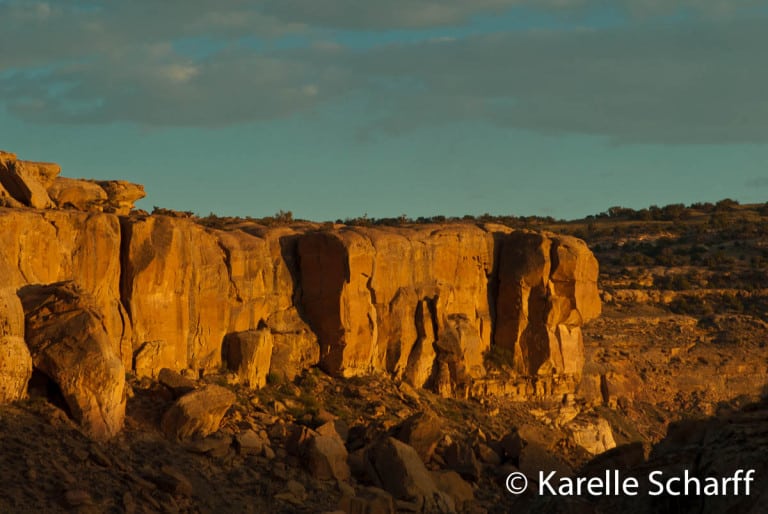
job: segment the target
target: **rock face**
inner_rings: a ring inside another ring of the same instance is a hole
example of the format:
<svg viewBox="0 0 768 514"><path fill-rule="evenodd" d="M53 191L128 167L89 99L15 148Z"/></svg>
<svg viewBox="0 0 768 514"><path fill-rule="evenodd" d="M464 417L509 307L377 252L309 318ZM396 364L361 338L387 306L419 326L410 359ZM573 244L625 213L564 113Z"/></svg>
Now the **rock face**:
<svg viewBox="0 0 768 514"><path fill-rule="evenodd" d="M600 305L597 287L598 264L585 244L579 239L527 232L494 232L473 226L443 226L405 230L348 228L310 233L298 240L304 309L321 342L321 366L330 373L345 376L367 373L374 369L384 370L419 387L428 386L449 397L467 386L468 381L484 376L483 356L491 347L491 331L495 327L494 344L512 354L516 372L528 376L557 373L579 374L584 363L581 325L600 314Z"/></svg>
<svg viewBox="0 0 768 514"><path fill-rule="evenodd" d="M32 360L27 346L24 340L24 314L21 303L14 290L4 287L0 292L0 404L21 399L26 396L27 387L32 371Z"/></svg>
<svg viewBox="0 0 768 514"><path fill-rule="evenodd" d="M504 236L499 258L497 314L494 341L498 348L512 352L515 371L524 375L559 373L580 373L584 363L584 355L581 325L598 316L600 312L600 302L597 287L598 263L583 241L568 236L556 236L527 232L517 232Z"/></svg>
<svg viewBox="0 0 768 514"><path fill-rule="evenodd" d="M231 289L223 252L212 235L203 228L186 220L167 217L151 217L144 219L125 221L122 226L124 242L122 295L132 322L132 339L137 371L154 375L162 368L203 370L217 368L221 365L221 345L229 323L229 310L226 304Z"/></svg>
<svg viewBox="0 0 768 514"><path fill-rule="evenodd" d="M157 376L161 369L207 374L227 365L252 387L263 387L268 374L289 380L317 363L329 373L346 377L379 371L418 387L428 387L445 396L464 396L489 386L475 387L486 378L486 359L491 348L508 355L518 377L496 390L522 397L568 392L578 380L584 362L581 325L601 312L596 284L598 264L584 243L574 238L470 224L420 225L413 227L338 227L330 229L311 224L271 228L249 221L226 224L224 229L208 228L186 217L128 215L134 201L143 196L143 187L122 181L90 181L58 178L59 166L18 160L14 154L0 153L0 201L9 208L0 208L0 288L11 296L22 288L69 281L89 299L89 308L103 321L106 343L127 369L139 375ZM20 396L28 371L24 359L18 332L5 334L2 374L8 399ZM542 375L561 382L560 387L539 387Z"/></svg>
<svg viewBox="0 0 768 514"><path fill-rule="evenodd" d="M263 387L267 382L267 375L270 368L273 346L272 333L265 329L261 329L228 334L224 342L224 351L229 369L236 372L242 382L254 388Z"/></svg>
<svg viewBox="0 0 768 514"><path fill-rule="evenodd" d="M26 341L29 346L34 367L54 382L59 388L73 418L80 423L88 434L97 439L106 439L112 437L122 428L125 411L125 370L109 338L97 302L80 291L72 282L41 286L27 286L20 291L26 322Z"/></svg>
<svg viewBox="0 0 768 514"><path fill-rule="evenodd" d="M127 370L131 368L130 329L120 297L120 228L117 218L108 215L52 210L42 211L3 209L0 213L0 288L8 288L15 292L22 287L31 284L49 284L64 281L72 281L83 291L90 295L98 306L115 353L120 356Z"/></svg>
<svg viewBox="0 0 768 514"><path fill-rule="evenodd" d="M222 362L222 345L225 335L264 329L264 337L271 337L271 358L259 357L267 369L257 371L264 378L269 371L291 378L317 362L319 350L314 335L299 315L293 299L294 287L290 255L292 232L279 229L267 234L237 230L227 232L208 230L189 220L159 216L142 219L124 220L123 297L133 322L133 345L138 373L153 375L163 367L206 371L218 369ZM264 379L258 378L254 386L258 386Z"/></svg>
<svg viewBox="0 0 768 514"><path fill-rule="evenodd" d="M336 231L311 233L300 239L298 248L301 265L302 301L309 320L318 335L321 349L320 365L329 373L345 376L363 374L375 369L385 370L419 387L426 385L436 386L444 379L441 369L447 369L451 383L461 386L470 378L484 375L483 355L490 347L492 322L488 294L488 278L493 266L493 237L480 228L469 226L446 226L403 231L380 229L346 228Z"/></svg>

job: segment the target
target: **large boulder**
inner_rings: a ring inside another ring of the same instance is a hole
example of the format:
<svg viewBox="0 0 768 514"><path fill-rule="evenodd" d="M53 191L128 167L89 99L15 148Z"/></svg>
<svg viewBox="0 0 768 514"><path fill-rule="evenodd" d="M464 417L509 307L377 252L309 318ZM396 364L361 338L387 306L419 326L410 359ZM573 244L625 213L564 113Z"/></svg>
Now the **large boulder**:
<svg viewBox="0 0 768 514"><path fill-rule="evenodd" d="M231 391L223 387L211 384L182 396L167 410L161 421L161 429L168 437L182 440L197 436L203 438L217 431L225 414L235 401L237 396Z"/></svg>
<svg viewBox="0 0 768 514"><path fill-rule="evenodd" d="M53 204L47 193L47 188L52 185L56 177L62 169L56 164L25 161L17 160L14 154L0 152L0 182L5 190L16 200L29 207L40 209L51 208Z"/></svg>
<svg viewBox="0 0 768 514"><path fill-rule="evenodd" d="M42 286L28 286L21 289L19 293L25 312L26 325L25 332L34 367L57 385L63 396L72 417L81 424L85 432L97 439L106 439L112 437L122 428L125 411L125 369L105 328L103 315L99 310L98 303L71 282Z"/></svg>
<svg viewBox="0 0 768 514"><path fill-rule="evenodd" d="M440 418L428 412L419 412L406 419L398 428L396 432L396 438L414 448L424 463L428 463L432 457L439 442L443 435Z"/></svg>
<svg viewBox="0 0 768 514"><path fill-rule="evenodd" d="M134 203L146 196L143 185L133 183L122 180L111 180L107 181L99 181L95 182L106 192L107 200L104 210L106 212L113 213L117 215L128 215L134 207Z"/></svg>
<svg viewBox="0 0 768 514"><path fill-rule="evenodd" d="M432 476L425 466L418 454L413 448L394 438L387 438L370 448L367 453L367 459L373 480L396 499L412 503L418 512L455 512L452 499L438 488Z"/></svg>
<svg viewBox="0 0 768 514"><path fill-rule="evenodd" d="M603 418L584 415L580 415L565 426L566 431L570 434L572 441L592 455L600 454L616 447L616 444L610 424Z"/></svg>
<svg viewBox="0 0 768 514"><path fill-rule="evenodd" d="M350 478L350 469L347 462L348 454L343 442L338 435L328 435L319 434L310 436L305 445L304 453L308 470L313 477L319 480L334 480L345 481Z"/></svg>
<svg viewBox="0 0 768 514"><path fill-rule="evenodd" d="M66 208L90 212L102 212L107 199L107 195L103 188L91 181L74 179L62 177L57 177L51 186L47 190L50 197L54 204L59 208Z"/></svg>

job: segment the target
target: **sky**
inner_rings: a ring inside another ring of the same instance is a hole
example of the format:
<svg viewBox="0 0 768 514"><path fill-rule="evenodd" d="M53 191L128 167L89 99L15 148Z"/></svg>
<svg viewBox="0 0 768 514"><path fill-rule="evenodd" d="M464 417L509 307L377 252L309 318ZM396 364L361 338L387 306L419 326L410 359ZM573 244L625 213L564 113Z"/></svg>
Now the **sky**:
<svg viewBox="0 0 768 514"><path fill-rule="evenodd" d="M268 216L285 209L299 218L321 221L359 217L498 215L537 215L573 219L619 206L637 208L733 198L743 203L768 202L768 0L131 0L0 0L0 147L24 159L59 162L67 177L128 180L146 185L147 198L138 205L232 216Z"/></svg>

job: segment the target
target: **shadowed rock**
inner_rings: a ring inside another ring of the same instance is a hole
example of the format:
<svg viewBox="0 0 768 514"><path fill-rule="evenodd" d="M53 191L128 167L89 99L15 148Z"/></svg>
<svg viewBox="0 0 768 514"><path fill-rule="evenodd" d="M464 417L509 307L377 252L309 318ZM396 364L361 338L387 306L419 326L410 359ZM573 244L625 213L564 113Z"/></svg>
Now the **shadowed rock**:
<svg viewBox="0 0 768 514"><path fill-rule="evenodd" d="M187 394L176 401L163 416L161 423L161 428L168 437L181 440L190 438L194 436L205 437L218 430L222 419L227 411L236 400L235 393L223 387L214 385L208 385L203 388Z"/></svg>
<svg viewBox="0 0 768 514"><path fill-rule="evenodd" d="M105 328L103 318L96 302L71 282L42 286L27 286L19 291L25 313L26 325L26 340L30 350L34 367L55 382L60 389L73 418L80 423L86 433L97 439L105 439L114 436L122 428L125 411L125 371Z"/></svg>

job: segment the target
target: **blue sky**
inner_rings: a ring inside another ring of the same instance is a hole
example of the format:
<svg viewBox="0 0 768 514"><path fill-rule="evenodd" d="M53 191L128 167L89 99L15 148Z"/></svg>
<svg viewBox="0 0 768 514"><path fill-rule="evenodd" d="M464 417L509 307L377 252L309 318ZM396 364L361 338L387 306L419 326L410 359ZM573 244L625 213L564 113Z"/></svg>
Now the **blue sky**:
<svg viewBox="0 0 768 514"><path fill-rule="evenodd" d="M129 180L145 184L148 195L140 207L159 206L204 214L268 216L282 209L306 219L480 214L551 215L560 218L580 217L618 205L636 207L734 198L746 203L768 201L768 3L764 0L368 0L165 1L67 0L43 2L0 0L0 147L28 159L60 162L64 176Z"/></svg>

